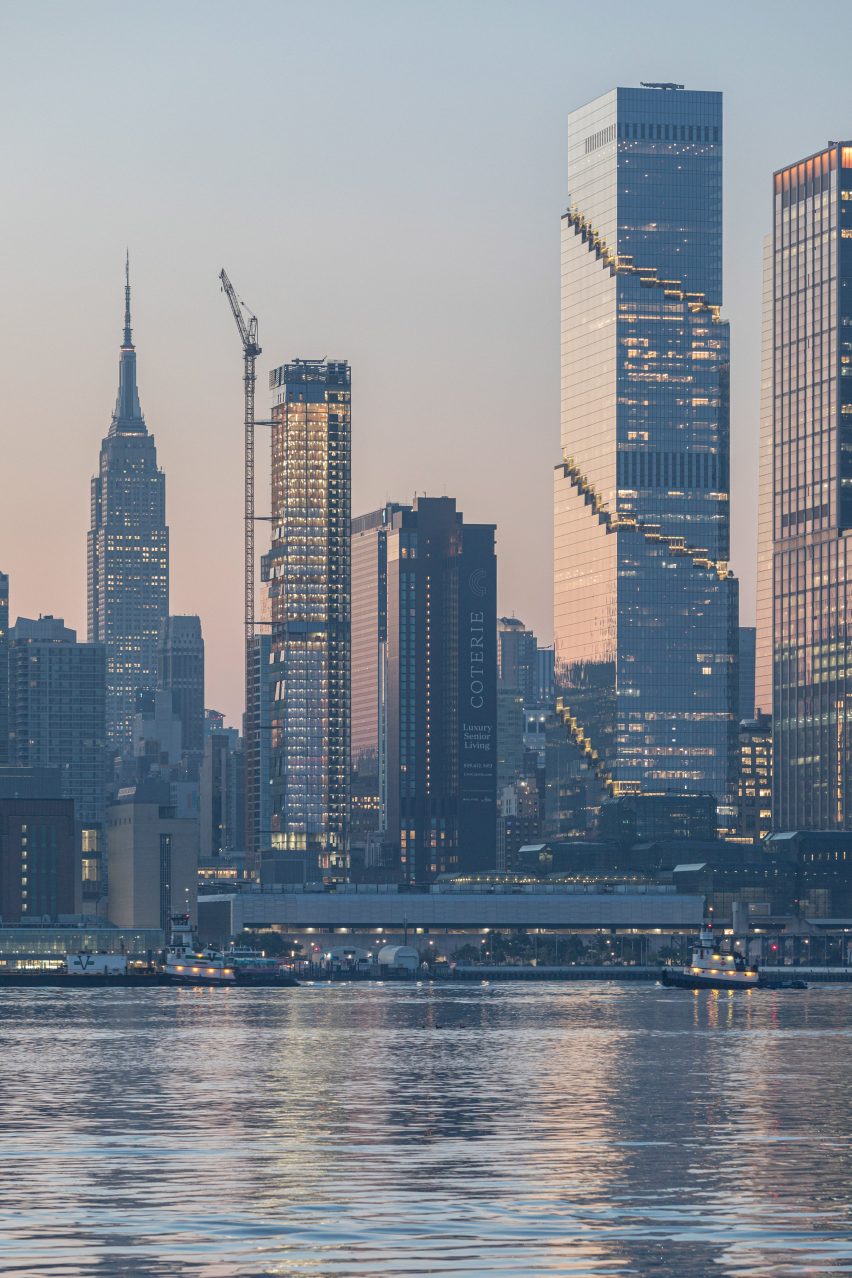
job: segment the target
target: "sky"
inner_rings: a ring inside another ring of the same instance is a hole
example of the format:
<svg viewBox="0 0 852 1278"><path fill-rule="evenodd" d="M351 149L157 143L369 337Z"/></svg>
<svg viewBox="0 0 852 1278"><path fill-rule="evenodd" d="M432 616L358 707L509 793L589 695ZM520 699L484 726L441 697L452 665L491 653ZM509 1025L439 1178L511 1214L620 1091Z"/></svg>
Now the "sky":
<svg viewBox="0 0 852 1278"><path fill-rule="evenodd" d="M353 515L421 493L454 495L467 519L497 524L499 607L551 638L552 473L559 456L559 219L567 203L566 122L569 111L616 85L668 79L725 94L725 314L732 326L733 567L741 578L741 621L753 622L762 238L769 228L771 171L852 132L848 70L852 9L847 3L608 3L602 10L570 0L395 0L107 3L102 0L0 0L0 284L0 569L11 574L11 615L61 615L85 637L89 485L116 398L125 247L130 248L141 402L165 472L171 543L171 612L200 614L207 644L207 701L237 722L242 709L242 362L238 337L217 277L223 266L260 323L259 412L268 408L268 370L294 357L346 358L352 365Z"/></svg>

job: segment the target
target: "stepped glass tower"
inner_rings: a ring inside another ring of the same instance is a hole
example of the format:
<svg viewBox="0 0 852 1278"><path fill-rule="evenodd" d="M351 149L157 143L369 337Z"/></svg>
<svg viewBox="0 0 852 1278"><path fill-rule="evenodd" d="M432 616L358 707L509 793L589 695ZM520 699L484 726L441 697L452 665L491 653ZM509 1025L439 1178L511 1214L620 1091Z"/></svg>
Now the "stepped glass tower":
<svg viewBox="0 0 852 1278"><path fill-rule="evenodd" d="M729 332L722 318L722 95L662 85L631 89L618 88L572 114L569 121L569 208L562 218L561 459L555 474L555 656L562 720L605 792L710 791L721 801L730 795L735 746L737 584L729 570Z"/></svg>
<svg viewBox="0 0 852 1278"><path fill-rule="evenodd" d="M98 474L91 480L91 526L88 535L88 639L106 645L106 710L108 747L115 753L128 751L132 743L132 719L137 694L157 687L158 641L161 624L168 616L169 537L165 519L165 477L157 465L155 440L148 432L141 409L136 380L136 354L131 332L129 264L126 268L124 330L120 356L118 397L110 426L101 446Z"/></svg>

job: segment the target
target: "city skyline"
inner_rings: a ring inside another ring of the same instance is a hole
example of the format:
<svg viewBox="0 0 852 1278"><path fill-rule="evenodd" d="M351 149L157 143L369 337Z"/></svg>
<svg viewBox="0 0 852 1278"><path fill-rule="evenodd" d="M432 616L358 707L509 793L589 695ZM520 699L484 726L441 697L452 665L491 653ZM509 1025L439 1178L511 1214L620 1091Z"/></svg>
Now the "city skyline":
<svg viewBox="0 0 852 1278"><path fill-rule="evenodd" d="M743 582L742 622L753 621L760 310L760 243L771 219L766 176L797 154L811 154L845 118L841 90L832 88L831 62L793 104L758 87L770 56L754 38L750 67L715 66L714 52L735 24L743 40L761 27L761 11L721 6L719 26L700 51L667 31L675 8L659 4L652 35L616 5L630 55L573 56L570 13L548 4L537 8L555 38L545 50L535 21L529 31L509 7L472 6L453 18L454 50L439 38L451 12L438 4L418 31L441 73L442 110L430 113L426 79L400 84L410 26L385 5L368 6L382 21L384 53L373 89L354 83L354 128L334 180L346 187L347 219L315 214L331 179L324 176L310 197L289 195L283 238L277 229L279 181L264 158L270 137L280 135L263 94L257 139L250 147L258 177L250 214L237 216L231 196L213 182L211 138L232 166L243 143L231 126L216 130L221 60L203 74L184 58L206 34L159 10L174 40L150 25L139 35L140 63L172 85L180 108L169 116L155 103L128 125L133 144L113 145L114 123L90 118L87 94L58 59L64 18L57 8L55 32L26 95L34 110L14 138L13 161L25 143L42 152L44 129L71 139L86 133L85 191L70 180L67 146L42 173L25 162L16 168L11 226L17 311L3 322L5 410L11 418L31 418L50 454L47 468L32 448L30 429L9 443L16 481L0 516L3 569L11 575L13 616L52 613L83 632L85 575L79 543L85 525L84 490L110 391L114 300L119 262L129 239L136 265L136 326L145 351L141 390L169 482L174 610L202 616L208 640L209 695L236 723L242 699L239 526L240 362L213 280L223 260L233 264L248 300L264 323L265 372L295 345L318 354L346 349L354 369L359 409L353 424L353 513L425 492L455 495L470 519L496 522L500 563L499 611L520 615L545 641L550 635L548 470L558 432L556 219L567 201L564 125L568 111L609 87L662 73L695 88L721 88L726 94L726 316L732 324L733 567ZM35 345L23 350L14 323L34 330L48 299L51 318L65 336L50 358L63 391L63 413L30 395L36 380ZM107 24L94 4L74 27L113 76L111 49L138 29L127 15ZM404 387L412 386L426 359L443 408L414 403L403 430L391 429ZM287 24L335 21L363 60L365 34L342 6L325 5L316 19L286 11ZM317 135L332 138L344 107L339 95L324 105L308 96ZM782 52L793 51L805 27L792 8L776 8ZM36 531L46 503L67 534L49 558ZM399 95L399 119L372 136L383 89ZM264 57L259 38L236 32L231 52L239 63ZM22 8L5 16L9 32L25 45L36 30ZM465 79L473 39L482 40L493 69ZM163 140L166 122L184 139L187 127L202 129L197 153ZM502 371L513 360L534 372L523 389ZM211 38L231 29L232 19L222 11L211 14ZM38 253L28 251L27 226L46 232ZM108 202L89 198L114 169ZM329 283L316 290L316 270L325 254ZM285 20L269 8L264 15L273 32ZM83 293L89 324L74 323ZM55 182L67 193L62 203L47 197ZM500 464L480 465L487 444ZM351 72L338 62L340 93ZM418 234L418 257L402 252ZM352 253L355 233L365 236L361 253ZM285 247L274 260L266 250L272 242Z"/></svg>

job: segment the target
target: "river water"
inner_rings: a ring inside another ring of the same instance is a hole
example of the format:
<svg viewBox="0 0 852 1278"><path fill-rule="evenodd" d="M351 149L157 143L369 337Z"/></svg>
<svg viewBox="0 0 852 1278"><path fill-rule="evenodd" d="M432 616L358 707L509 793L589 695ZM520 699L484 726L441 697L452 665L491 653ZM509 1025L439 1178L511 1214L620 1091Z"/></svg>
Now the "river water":
<svg viewBox="0 0 852 1278"><path fill-rule="evenodd" d="M678 1277L852 1274L849 1198L852 1166L852 988L693 994L649 985L579 984L308 986L293 990L5 990L0 1005L0 1274L56 1278L82 1275L229 1278L233 1275L670 1275Z"/></svg>

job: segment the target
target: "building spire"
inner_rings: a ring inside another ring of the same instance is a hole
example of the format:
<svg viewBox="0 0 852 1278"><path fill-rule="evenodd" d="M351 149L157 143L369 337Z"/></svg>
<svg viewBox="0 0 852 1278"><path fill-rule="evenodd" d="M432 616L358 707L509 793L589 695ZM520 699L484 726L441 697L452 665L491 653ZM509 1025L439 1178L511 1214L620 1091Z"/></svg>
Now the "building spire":
<svg viewBox="0 0 852 1278"><path fill-rule="evenodd" d="M122 345L123 348L132 348L131 318L130 299L129 254L129 247L126 252L125 277L125 304L124 333Z"/></svg>
<svg viewBox="0 0 852 1278"><path fill-rule="evenodd" d="M118 395L109 434L135 432L147 432L139 399L136 381L136 353L132 339L130 297L129 249L126 254L125 269L125 298L124 329L120 355Z"/></svg>

